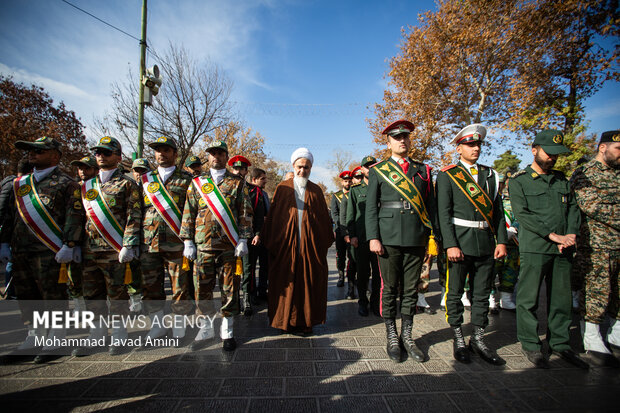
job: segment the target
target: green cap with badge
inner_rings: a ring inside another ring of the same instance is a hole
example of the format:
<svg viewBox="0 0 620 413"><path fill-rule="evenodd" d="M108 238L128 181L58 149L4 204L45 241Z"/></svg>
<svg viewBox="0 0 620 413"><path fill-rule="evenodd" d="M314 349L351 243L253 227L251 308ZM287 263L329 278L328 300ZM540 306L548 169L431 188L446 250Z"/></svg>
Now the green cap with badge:
<svg viewBox="0 0 620 413"><path fill-rule="evenodd" d="M169 137L162 136L155 141L148 144L150 148L156 149L161 146L167 146L175 150L177 150L177 145L176 141L172 138L167 138Z"/></svg>
<svg viewBox="0 0 620 413"><path fill-rule="evenodd" d="M70 162L71 165L80 166L84 166L98 169L99 168L95 158L92 156L86 156L78 160L74 160Z"/></svg>
<svg viewBox="0 0 620 413"><path fill-rule="evenodd" d="M151 169L148 160L145 158L138 158L133 161L132 165L132 169L143 169L147 171Z"/></svg>
<svg viewBox="0 0 620 413"><path fill-rule="evenodd" d="M377 161L375 157L371 156L367 156L363 158L360 164L361 166L368 167L369 165L377 163Z"/></svg>
<svg viewBox="0 0 620 413"><path fill-rule="evenodd" d="M41 137L32 142L30 141L16 141L14 144L17 149L29 151L36 150L44 150L55 149L59 151L61 146L59 142L52 138L46 137Z"/></svg>
<svg viewBox="0 0 620 413"><path fill-rule="evenodd" d="M190 155L185 161L185 165L186 167L190 167L194 165L202 165L202 163L203 163L199 157L195 155Z"/></svg>
<svg viewBox="0 0 620 413"><path fill-rule="evenodd" d="M208 144L206 151L208 152L215 149L219 149L224 151L228 154L228 147L225 141L217 140L215 140Z"/></svg>
<svg viewBox="0 0 620 413"><path fill-rule="evenodd" d="M122 148L120 143L115 137L106 136L101 138L98 142L98 144L90 148L92 150L100 149L104 149L109 150L116 153L122 153Z"/></svg>
<svg viewBox="0 0 620 413"><path fill-rule="evenodd" d="M563 135L560 131L556 130L549 129L541 131L537 134L533 143L532 146L533 147L537 145L541 146L544 151L549 155L557 155L565 153L569 153L570 151L567 147L563 145L564 139Z"/></svg>

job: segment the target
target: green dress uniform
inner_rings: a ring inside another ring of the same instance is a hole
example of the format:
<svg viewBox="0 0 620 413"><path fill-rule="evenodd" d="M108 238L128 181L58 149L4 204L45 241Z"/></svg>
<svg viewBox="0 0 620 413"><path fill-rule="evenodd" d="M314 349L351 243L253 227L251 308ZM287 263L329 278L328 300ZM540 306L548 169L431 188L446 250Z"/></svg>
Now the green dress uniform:
<svg viewBox="0 0 620 413"><path fill-rule="evenodd" d="M332 194L330 205L330 211L334 228L336 241L337 263L337 267L339 274L339 282L344 279L344 274L346 262L346 243L344 239L345 233L345 228L340 223L341 206L344 198L344 191L340 190Z"/></svg>
<svg viewBox="0 0 620 413"><path fill-rule="evenodd" d="M372 271L372 288L370 299L370 305L374 312L379 312L379 291L381 283L379 273L378 263L376 254L370 252L368 240L366 234L365 220L366 214L366 205L368 185L363 182L358 185L354 186L349 193L346 216L346 224L349 237L358 239L358 248L351 247L357 270L357 278L358 302L359 306L367 310L369 302L367 295L368 283Z"/></svg>
<svg viewBox="0 0 620 413"><path fill-rule="evenodd" d="M458 262L448 262L446 286L446 320L453 327L459 327L463 322L463 306L461 299L468 273L472 295L471 321L474 326L484 328L488 325L488 302L494 275L494 253L496 244L506 244L507 240L504 213L501 197L498 193L498 175L492 168L478 164L477 173L478 187L492 200L491 226L466 195L448 174L448 170L462 166L471 175L470 169L461 163L442 169L437 176L437 195L438 213L444 250L453 247L460 247L465 259Z"/></svg>
<svg viewBox="0 0 620 413"><path fill-rule="evenodd" d="M417 286L430 233L430 229L426 227L412 205L380 175L377 169L388 163L397 168L402 168L394 159L392 158L375 165L370 169L366 200L365 230L367 240L378 239L383 245L385 254L379 257L379 267L382 281L380 314L385 319L395 319L397 312L397 301L399 284L403 291L403 299L401 305L401 313L403 317L412 317L416 313L417 295ZM436 205L430 170L422 163L408 159L409 164L406 176L411 179L422 196L432 223L435 235L439 234L436 215Z"/></svg>
<svg viewBox="0 0 620 413"><path fill-rule="evenodd" d="M144 194L143 238L141 263L143 280L142 297L144 306L148 313L154 313L164 309L165 300L164 283L166 268L170 277L172 290L172 302L171 309L174 314L184 315L192 313L193 305L190 294L191 290L191 271L182 269L183 258L182 254L184 246L182 241L164 220L150 201L149 196ZM162 182L181 212L184 207L188 188L191 184L192 175L176 167L164 183L157 169L153 171Z"/></svg>
<svg viewBox="0 0 620 413"><path fill-rule="evenodd" d="M346 299L355 299L355 293L357 282L357 269L356 260L353 254L353 247L345 241L346 255L347 258L346 273L348 288ZM349 191L343 194L343 198L341 203L339 215L340 225L342 229L344 236L350 236L347 224L347 212L350 201L351 191L356 185L351 185Z"/></svg>
<svg viewBox="0 0 620 413"><path fill-rule="evenodd" d="M559 252L558 245L548 239L549 234L554 233L561 235L578 233L580 224L580 213L569 183L562 172L553 171L549 174L540 175L529 166L512 176L510 183L509 190L513 212L520 225L519 248L521 262L517 292L517 337L525 351L540 351L542 343L538 335L538 322L536 314L538 306L540 286L544 278L547 288L548 324L548 337L550 348L555 351L569 350L569 328L571 320L571 300L570 277L573 251Z"/></svg>

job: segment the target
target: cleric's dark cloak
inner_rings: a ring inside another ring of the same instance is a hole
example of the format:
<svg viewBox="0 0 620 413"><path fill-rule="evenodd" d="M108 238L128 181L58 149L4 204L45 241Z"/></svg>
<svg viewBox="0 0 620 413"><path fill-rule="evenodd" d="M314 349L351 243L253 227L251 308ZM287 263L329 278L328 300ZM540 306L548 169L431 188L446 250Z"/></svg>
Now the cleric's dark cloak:
<svg viewBox="0 0 620 413"><path fill-rule="evenodd" d="M281 183L276 189L266 221L261 234L261 238L269 252L268 313L272 327L287 330L291 327L307 328L325 322L327 301L327 282L328 276L327 251L334 240L329 213L322 190L315 184L309 181L306 187L302 222L301 239L298 238L299 227L293 178Z"/></svg>

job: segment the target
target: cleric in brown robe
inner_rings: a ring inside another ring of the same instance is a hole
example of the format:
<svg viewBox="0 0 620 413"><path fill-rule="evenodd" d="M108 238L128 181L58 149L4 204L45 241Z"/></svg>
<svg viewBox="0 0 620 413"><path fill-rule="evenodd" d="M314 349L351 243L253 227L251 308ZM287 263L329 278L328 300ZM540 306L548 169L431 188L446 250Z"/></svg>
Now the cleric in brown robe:
<svg viewBox="0 0 620 413"><path fill-rule="evenodd" d="M311 334L313 325L325 323L326 316L328 270L327 257L328 249L334 241L330 218L323 193L319 186L308 180L313 162L313 155L305 148L298 148L291 157L294 170L294 178L283 181L276 189L267 218L260 236L269 252L268 313L271 326L292 333Z"/></svg>

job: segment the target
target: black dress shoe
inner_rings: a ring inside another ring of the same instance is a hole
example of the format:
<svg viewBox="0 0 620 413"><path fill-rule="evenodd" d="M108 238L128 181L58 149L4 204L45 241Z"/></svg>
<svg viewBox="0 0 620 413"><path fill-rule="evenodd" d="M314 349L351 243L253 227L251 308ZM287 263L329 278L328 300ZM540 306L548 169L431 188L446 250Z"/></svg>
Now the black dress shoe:
<svg viewBox="0 0 620 413"><path fill-rule="evenodd" d="M537 350L531 351L524 350L524 352L528 360L535 365L536 368L546 369L550 368L549 364L547 360L541 352L541 351Z"/></svg>
<svg viewBox="0 0 620 413"><path fill-rule="evenodd" d="M363 317L367 317L369 315L368 306L363 304L359 304L358 309L358 314Z"/></svg>
<svg viewBox="0 0 620 413"><path fill-rule="evenodd" d="M236 342L234 338L223 339L223 347L222 347L224 351L228 351L230 352L235 350L237 345L236 346Z"/></svg>
<svg viewBox="0 0 620 413"><path fill-rule="evenodd" d="M555 351L561 358L577 367L586 370L590 368L589 364L579 357L579 355L570 349L561 351Z"/></svg>

